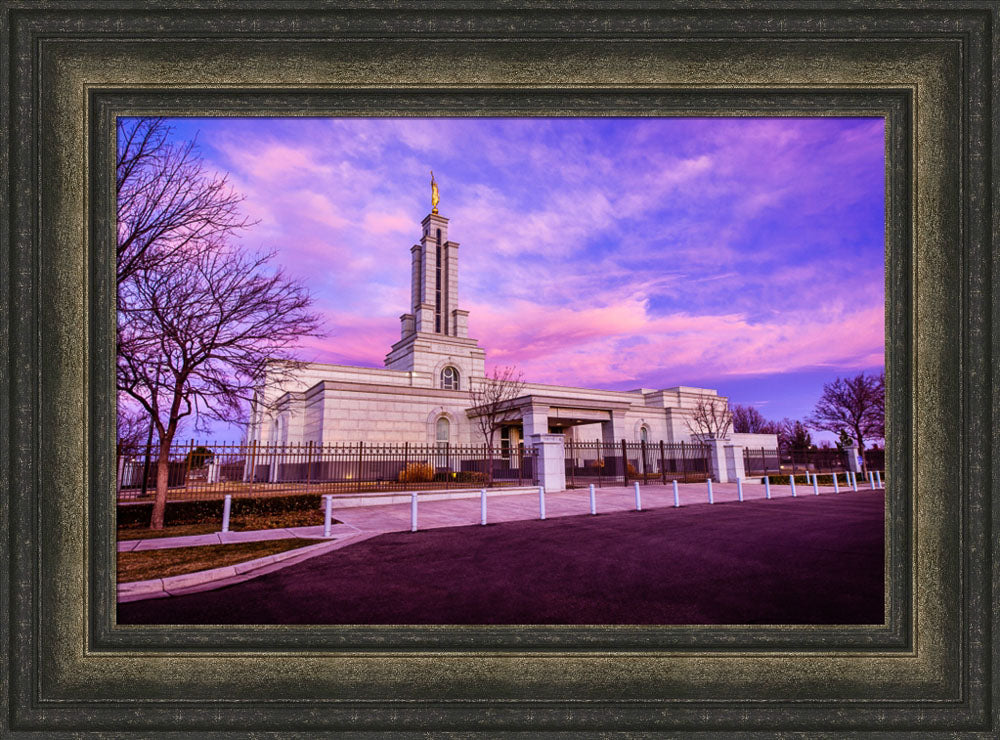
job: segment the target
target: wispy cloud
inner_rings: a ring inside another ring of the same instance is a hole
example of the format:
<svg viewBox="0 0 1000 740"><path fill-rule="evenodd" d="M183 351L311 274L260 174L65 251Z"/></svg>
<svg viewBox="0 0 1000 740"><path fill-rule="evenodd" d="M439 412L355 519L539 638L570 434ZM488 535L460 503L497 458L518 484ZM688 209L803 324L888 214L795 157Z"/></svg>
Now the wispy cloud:
<svg viewBox="0 0 1000 740"><path fill-rule="evenodd" d="M243 237L249 246L277 250L281 264L309 285L332 333L302 349L313 360L379 365L399 332L398 315L409 309L410 246L419 239L419 222L429 208L429 169L441 184L441 213L451 219L450 237L460 243L461 304L471 310L470 327L488 352L488 362L519 364L531 381L631 388L639 377L644 384L674 385L690 377L741 377L779 375L807 368L827 368L833 374L882 364L884 337L884 137L882 120L821 118L755 119L177 119L177 137L197 136L210 165L229 173L234 187L246 195L245 210L260 223Z"/></svg>

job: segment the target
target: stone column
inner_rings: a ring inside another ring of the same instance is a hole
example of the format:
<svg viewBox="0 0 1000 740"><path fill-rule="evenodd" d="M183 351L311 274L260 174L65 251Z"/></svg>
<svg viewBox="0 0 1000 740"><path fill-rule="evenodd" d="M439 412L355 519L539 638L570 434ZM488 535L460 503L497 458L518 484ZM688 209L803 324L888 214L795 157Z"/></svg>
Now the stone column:
<svg viewBox="0 0 1000 740"><path fill-rule="evenodd" d="M547 493L559 492L565 490L565 455L564 434L542 434L536 433L526 437L529 443L537 452L536 462L538 473L538 484L544 487Z"/></svg>
<svg viewBox="0 0 1000 740"><path fill-rule="evenodd" d="M207 479L207 483L211 484L214 483L218 483L220 478L220 464L213 458L211 462L208 464Z"/></svg>
<svg viewBox="0 0 1000 740"><path fill-rule="evenodd" d="M529 444L533 435L541 434L545 435L549 432L548 423L548 407L532 405L524 408L522 412L523 439Z"/></svg>
<svg viewBox="0 0 1000 740"><path fill-rule="evenodd" d="M609 421L601 421L602 435L602 440L604 444L619 444L626 436L624 414L621 412L609 411Z"/></svg>

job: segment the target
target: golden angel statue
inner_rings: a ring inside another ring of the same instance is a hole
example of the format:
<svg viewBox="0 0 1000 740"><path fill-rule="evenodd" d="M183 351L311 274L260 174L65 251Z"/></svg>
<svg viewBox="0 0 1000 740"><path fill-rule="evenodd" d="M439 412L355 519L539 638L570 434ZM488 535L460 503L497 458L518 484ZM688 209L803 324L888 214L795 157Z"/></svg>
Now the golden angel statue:
<svg viewBox="0 0 1000 740"><path fill-rule="evenodd" d="M432 170L431 173L431 190L432 212L433 214L437 214L438 210L437 206L440 200L438 186L436 182Z"/></svg>

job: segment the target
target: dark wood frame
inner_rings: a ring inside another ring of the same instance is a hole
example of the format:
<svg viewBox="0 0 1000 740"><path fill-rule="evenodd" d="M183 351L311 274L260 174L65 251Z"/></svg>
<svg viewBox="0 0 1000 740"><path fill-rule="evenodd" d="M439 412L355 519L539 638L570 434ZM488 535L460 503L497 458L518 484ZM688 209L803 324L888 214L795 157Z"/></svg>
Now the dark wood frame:
<svg viewBox="0 0 1000 740"><path fill-rule="evenodd" d="M540 3L523 10L508 2L230 2L2 1L3 249L0 253L3 371L0 516L10 588L0 590L3 683L0 735L99 733L103 736L275 732L292 737L339 731L706 732L713 736L744 735L993 737L1000 727L997 539L1000 534L996 365L1000 348L995 201L998 164L996 149L998 4L991 2L835 2L829 1ZM887 333L889 482L886 623L867 627L334 627L172 628L116 626L113 605L113 197L110 161L115 114L196 112L207 114L483 115L690 114L885 115L887 122Z"/></svg>

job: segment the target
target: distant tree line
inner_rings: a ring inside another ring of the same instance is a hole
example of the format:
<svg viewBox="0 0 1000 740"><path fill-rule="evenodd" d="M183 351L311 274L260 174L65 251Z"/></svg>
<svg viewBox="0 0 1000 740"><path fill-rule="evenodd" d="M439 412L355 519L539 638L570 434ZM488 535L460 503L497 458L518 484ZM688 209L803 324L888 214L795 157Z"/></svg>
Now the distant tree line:
<svg viewBox="0 0 1000 740"><path fill-rule="evenodd" d="M885 373L869 374L862 372L853 377L839 378L823 386L823 391L813 411L804 421L785 418L779 421L769 420L754 406L736 404L731 407L732 429L738 433L776 434L780 447L797 450L814 448L810 430L828 431L839 435L836 445L841 449L856 445L860 452L867 448L867 443L885 439Z"/></svg>

